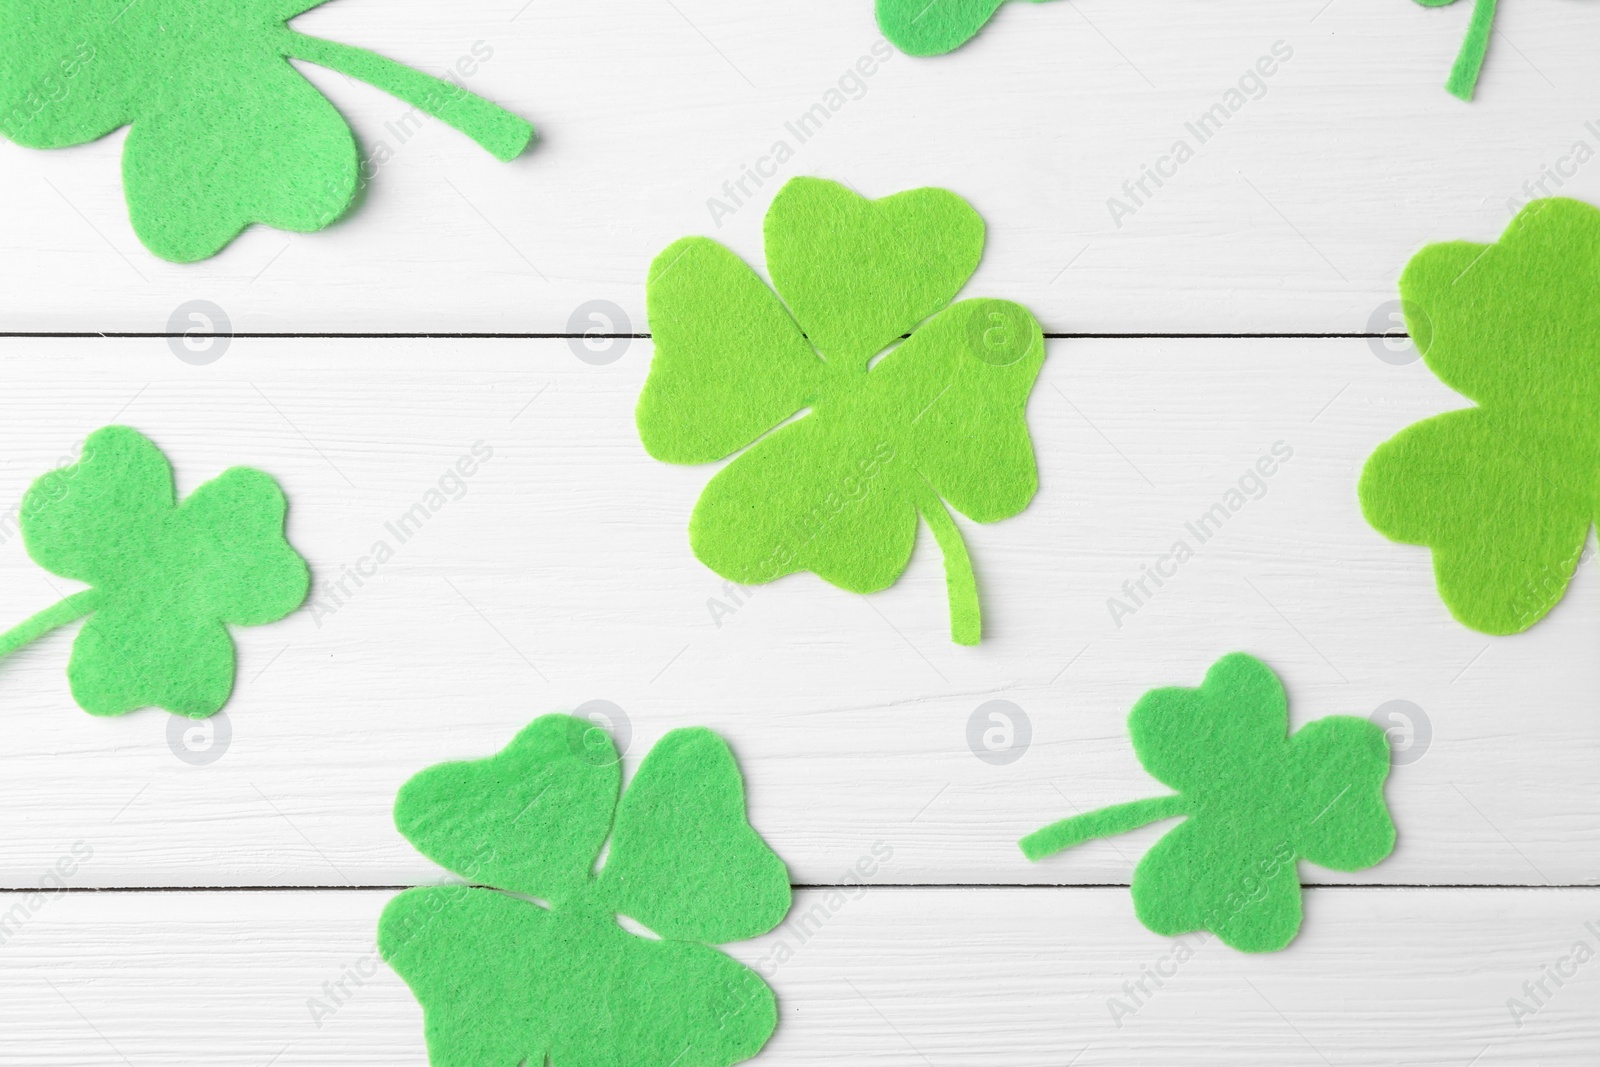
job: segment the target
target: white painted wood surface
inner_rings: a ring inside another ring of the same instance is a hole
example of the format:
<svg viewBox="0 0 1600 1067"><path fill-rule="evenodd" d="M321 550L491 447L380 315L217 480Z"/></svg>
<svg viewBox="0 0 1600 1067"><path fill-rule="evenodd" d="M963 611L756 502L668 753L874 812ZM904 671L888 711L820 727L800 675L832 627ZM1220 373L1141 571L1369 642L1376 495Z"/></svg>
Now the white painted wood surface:
<svg viewBox="0 0 1600 1067"><path fill-rule="evenodd" d="M786 939L797 955L772 977L785 1015L760 1064L1591 1064L1600 1034L1593 961L1541 1003L1524 990L1582 941L1600 951L1600 581L1586 561L1565 601L1527 635L1491 640L1451 622L1434 592L1426 551L1387 543L1360 520L1354 480L1369 451L1403 425L1464 402L1376 338L1055 339L1029 408L1043 488L1022 517L967 532L990 637L976 650L949 643L941 563L927 536L895 589L862 599L803 575L736 596L688 552L686 518L712 468L669 468L644 455L631 422L651 343L614 341L615 363L587 364L566 339L235 338L215 364L184 363L168 338L0 338L0 628L72 590L29 561L7 517L29 484L102 424L133 424L169 452L184 492L233 463L268 469L290 493L290 535L324 584L323 608L238 634L241 682L223 717L199 728L154 711L97 721L72 705L64 674L72 633L58 633L0 664L8 740L0 754L0 913L10 913L74 845L93 854L0 948L0 1063L29 1065L422 1065L420 1009L386 967L317 1027L306 1002L371 953L375 918L395 886L449 880L393 831L389 809L398 784L431 762L490 754L536 714L611 700L629 719L629 767L667 729L702 722L730 738L748 778L752 817L803 885L829 886L874 846L894 851L872 887L803 939L793 927L827 896L803 889L788 928L730 951L756 965ZM559 333L588 328L587 301L620 304L617 332L645 332L642 279L656 251L687 233L711 234L760 267L760 216L780 181L802 173L847 180L870 197L932 184L966 195L989 223L985 262L965 292L1024 301L1052 333L1354 333L1386 330L1399 269L1428 240L1493 238L1537 187L1600 202L1600 96L1592 5L1563 0L1505 0L1474 105L1441 89L1470 12L1391 0L1249 0L1217 5L1009 4L968 48L937 60L892 55L804 145L786 128L879 43L869 0L774 5L688 0L575 8L502 0L433 5L340 0L295 23L438 73L480 43L493 51L469 86L534 121L543 140L525 159L503 166L436 121L399 144L403 106L368 87L304 67L350 119L366 150L394 149L354 215L317 236L253 229L213 261L175 267L145 253L129 228L117 173L123 135L55 153L0 147L0 332L169 332L193 299L218 304L237 333ZM1177 950L1134 922L1125 882L1161 826L1028 865L1014 840L1063 814L1158 792L1127 747L1126 710L1149 686L1196 683L1216 656L1238 648L1265 658L1286 680L1294 723L1410 701L1421 729L1387 787L1401 842L1386 864L1347 876L1311 867L1302 937L1271 957L1203 945L1147 1003L1123 989ZM1280 441L1294 456L1154 597L1118 625L1107 604ZM1176 175L1118 220L1108 206L1277 44L1293 53ZM985 762L968 743L970 720L990 700L1014 703L1032 736L1014 762ZM386 529L479 442L494 456L404 545ZM747 204L722 191L782 139L796 150ZM381 538L397 553L357 589L346 576ZM1538 1008L1517 1026L1510 997Z"/></svg>
<svg viewBox="0 0 1600 1067"><path fill-rule="evenodd" d="M423 765L493 753L535 715L609 699L631 719L633 759L671 727L704 722L732 739L749 779L754 817L803 883L832 883L877 839L897 849L899 883L1122 882L1159 828L1031 865L1014 846L1018 836L1073 811L1164 791L1136 763L1123 728L1128 708L1150 686L1196 683L1218 655L1240 648L1264 658L1286 679L1296 723L1332 713L1368 715L1392 699L1413 701L1431 722L1431 747L1391 776L1401 844L1391 861L1356 876L1306 869L1310 881L1534 885L1600 882L1599 762L1600 584L1587 563L1563 604L1524 636L1490 639L1453 623L1436 597L1426 550L1390 544L1361 521L1353 487L1365 455L1402 425L1461 403L1423 367L1383 363L1367 340L1053 340L1029 407L1043 487L1021 517L983 528L963 521L979 575L990 637L976 650L950 643L941 561L927 536L898 586L866 599L800 574L759 589L717 626L707 602L737 603L687 548L687 515L713 468L668 467L643 453L630 418L651 350L641 339L608 367L582 363L564 341L235 340L217 363L194 367L175 358L165 339L8 341L4 368L10 416L0 427L0 501L14 501L88 431L115 420L148 432L174 459L183 493L233 463L255 464L279 477L291 498L290 535L326 589L384 538L397 554L345 602L239 633L241 681L225 713L232 740L214 763L192 767L168 748L174 720L155 710L99 721L72 704L64 674L72 634L59 631L0 665L10 730L0 780L0 809L12 813L0 865L7 885L27 885L71 840L89 839L97 852L82 886L398 885L444 877L392 829L394 791ZM1294 455L1152 600L1117 627L1107 605L1278 441ZM1016 762L991 766L967 746L968 719L990 699L1011 700L1029 717L1032 744ZM0 600L18 620L71 589L30 561L15 536L0 546ZM406 544L386 529L480 440L494 457Z"/></svg>
<svg viewBox="0 0 1600 1067"><path fill-rule="evenodd" d="M0 145L0 289L5 329L164 331L175 307L196 296L217 302L240 331L564 331L576 307L598 297L619 303L642 331L644 271L655 253L682 235L709 232L759 263L761 219L772 185L717 226L706 203L785 138L795 153L770 181L808 173L849 181L872 197L920 185L943 185L969 198L990 224L981 288L1032 306L1049 330L1069 332L1363 332L1409 256L1426 240L1494 237L1546 166L1568 172L1563 191L1600 199L1600 163L1571 159L1576 141L1600 150L1600 78L1591 5L1573 0L1506 0L1474 105L1462 105L1441 88L1467 26L1470 3L1432 10L1404 0L1237 0L1228 4L1010 3L971 45L941 60L893 56L803 145L784 126L821 100L879 39L868 0L753 5L743 0L640 0L567 9L546 0L469 0L449 5L339 0L296 20L296 28L370 47L435 73L451 67L479 41L494 52L468 84L533 121L543 138L528 156L504 166L437 121L401 142L390 129L409 109L376 90L322 70L306 71L349 116L366 151L393 149L356 214L318 236L257 229L212 262L168 265L145 253L130 229L119 183L120 133L88 147L44 152ZM1185 131L1281 41L1293 55L1204 145ZM1118 227L1106 202L1187 136L1197 154Z"/></svg>
<svg viewBox="0 0 1600 1067"><path fill-rule="evenodd" d="M1192 957L1138 925L1121 890L868 889L800 929L796 924L728 950L751 966L764 967L780 999L780 1028L756 1062L766 1067L854 1063L901 1067L1115 1065L1467 1065L1574 1067L1591 1064L1600 1028L1594 1007L1600 962L1571 959L1575 944L1600 942L1600 889L1416 890L1338 888L1309 891L1305 933L1288 951L1268 956L1243 956L1214 941L1186 938ZM310 891L261 893L135 893L55 897L2 948L0 1058L11 1063L112 1067L201 1063L218 1067L423 1067L421 1011L398 976L373 959L375 923L389 893ZM821 906L824 892L798 894L795 918ZM1551 995L1534 1005L1522 984L1542 980ZM778 943L788 944L794 956L775 968ZM1560 987L1544 974L1557 964L1568 976ZM1536 1009L1514 1020L1512 997ZM1142 980L1149 996L1123 989Z"/></svg>

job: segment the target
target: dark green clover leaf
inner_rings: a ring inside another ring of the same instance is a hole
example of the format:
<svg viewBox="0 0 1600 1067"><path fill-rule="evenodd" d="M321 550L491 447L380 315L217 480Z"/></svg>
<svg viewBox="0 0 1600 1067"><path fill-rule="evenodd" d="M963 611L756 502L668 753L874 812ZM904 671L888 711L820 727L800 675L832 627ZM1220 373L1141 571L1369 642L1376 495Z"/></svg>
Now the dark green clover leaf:
<svg viewBox="0 0 1600 1067"><path fill-rule="evenodd" d="M152 253L177 262L195 261L215 254L252 222L304 233L321 229L346 213L358 188L358 152L352 133L335 107L288 62L300 59L372 83L414 107L401 124L417 122L415 111L433 115L468 135L502 161L519 156L534 134L529 124L463 89L367 51L297 33L285 23L325 0L0 0L0 133L26 147L51 148L87 143L131 123L123 155L123 184L134 230Z"/></svg>
<svg viewBox="0 0 1600 1067"><path fill-rule="evenodd" d="M1472 99L1492 31L1497 0L1474 0L1474 7L1467 33L1446 83L1447 92L1467 102ZM1457 0L1416 0L1421 6L1440 7L1452 4Z"/></svg>
<svg viewBox="0 0 1600 1067"><path fill-rule="evenodd" d="M1453 616L1475 630L1498 635L1522 632L1546 615L1563 596L1583 554L1600 502L1600 292L1600 210L1578 201L1558 198L1537 200L1522 209L1496 244L1450 242L1428 245L1414 256L1401 275L1400 293L1409 331L1430 371L1476 404L1409 425L1376 449L1363 468L1358 492L1367 521L1391 540L1430 547L1438 592Z"/></svg>
<svg viewBox="0 0 1600 1067"><path fill-rule="evenodd" d="M976 645L982 633L977 587L963 537L944 502L980 524L1015 516L1031 501L1039 483L1024 410L1044 357L1042 332L1030 312L1016 304L988 298L949 303L977 267L984 241L984 223L966 202L948 191L922 188L872 202L833 182L797 177L777 195L765 219L766 259L776 293L727 248L703 237L679 240L658 256L651 268L647 292L655 355L635 415L643 444L653 458L696 465L743 452L711 479L694 509L689 534L695 555L720 575L743 584L762 583L805 569L846 590L868 594L894 584L909 561L920 518L929 524L944 555L954 641Z"/></svg>
<svg viewBox="0 0 1600 1067"><path fill-rule="evenodd" d="M1136 914L1146 927L1167 937L1207 929L1236 949L1253 952L1281 950L1295 937L1302 919L1298 859L1348 872L1374 866L1392 851L1396 835L1382 793L1391 760L1386 738L1377 724L1350 716L1326 716L1289 735L1286 695L1276 675L1260 661L1237 652L1214 663L1199 688L1166 687L1145 693L1130 714L1128 729L1143 767L1178 794L1122 804L1065 819L1024 838L1020 847L1034 861L1091 839L1116 835L1165 818L1186 817L1145 855L1135 870L1131 888Z"/></svg>
<svg viewBox="0 0 1600 1067"><path fill-rule="evenodd" d="M227 627L261 625L283 618L302 604L309 589L308 567L284 538L286 500L276 481L261 471L236 466L202 485L180 504L176 500L172 469L158 447L131 428L115 426L98 430L85 441L79 463L41 476L23 498L19 522L29 556L50 572L91 585L0 636L1 657L57 627L89 614L75 642L67 673L75 700L92 715L117 715L151 705L198 719L221 709L234 686L235 649Z"/></svg>
<svg viewBox="0 0 1600 1067"><path fill-rule="evenodd" d="M792 899L786 867L747 822L741 776L725 741L706 728L672 730L650 751L619 801L619 756L605 731L573 716L539 717L493 758L433 766L404 785L395 804L396 826L420 851L466 879L492 887L443 886L408 889L387 904L379 923L379 950L423 1005L430 1060L434 1067L507 1067L551 1063L561 1067L724 1067L755 1056L772 1034L777 1020L774 993L756 973L711 946L765 934L783 920ZM656 937L624 930L617 916L627 916ZM609 837L603 867L594 870Z"/></svg>

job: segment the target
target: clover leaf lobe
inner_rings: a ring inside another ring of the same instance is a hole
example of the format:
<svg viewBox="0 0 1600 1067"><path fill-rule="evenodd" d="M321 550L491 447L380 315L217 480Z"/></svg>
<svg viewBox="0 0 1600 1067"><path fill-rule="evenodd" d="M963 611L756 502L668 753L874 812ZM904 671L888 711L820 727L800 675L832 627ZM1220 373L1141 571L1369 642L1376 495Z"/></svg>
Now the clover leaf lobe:
<svg viewBox="0 0 1600 1067"><path fill-rule="evenodd" d="M401 789L395 805L396 826L424 855L469 880L547 899L565 900L582 891L610 828L621 776L614 746L605 732L574 716L543 715L521 731L502 751L486 759L440 763L417 773Z"/></svg>
<svg viewBox="0 0 1600 1067"><path fill-rule="evenodd" d="M1129 715L1129 733L1144 769L1165 784L1188 795L1202 798L1220 790L1227 791L1256 778L1263 760L1269 768L1281 762L1288 723L1287 698L1279 678L1263 662L1242 653L1233 653L1212 664L1200 687L1162 687L1150 691L1140 698Z"/></svg>
<svg viewBox="0 0 1600 1067"><path fill-rule="evenodd" d="M766 261L773 285L822 358L858 368L951 301L977 268L986 235L983 221L965 200L947 190L931 188L909 190L871 201L836 182L803 176L789 181L774 199L764 220Z"/></svg>
<svg viewBox="0 0 1600 1067"><path fill-rule="evenodd" d="M770 287L745 263L724 246L704 238L684 238L665 249L652 264L646 295L655 352L636 410L636 421L645 450L656 459L673 463L702 463L721 459L755 441L812 402L823 378L823 363Z"/></svg>
<svg viewBox="0 0 1600 1067"><path fill-rule="evenodd" d="M620 800L599 888L608 904L665 938L716 943L744 940L771 931L789 910L792 898L786 866L747 821L743 780L726 742L708 729L673 730L652 748Z"/></svg>
<svg viewBox="0 0 1600 1067"><path fill-rule="evenodd" d="M168 518L176 500L172 466L155 444L132 428L116 426L99 429L85 439L78 462L40 475L24 496L18 519L28 556L54 574L91 584L114 583L137 568L149 552L148 531Z"/></svg>

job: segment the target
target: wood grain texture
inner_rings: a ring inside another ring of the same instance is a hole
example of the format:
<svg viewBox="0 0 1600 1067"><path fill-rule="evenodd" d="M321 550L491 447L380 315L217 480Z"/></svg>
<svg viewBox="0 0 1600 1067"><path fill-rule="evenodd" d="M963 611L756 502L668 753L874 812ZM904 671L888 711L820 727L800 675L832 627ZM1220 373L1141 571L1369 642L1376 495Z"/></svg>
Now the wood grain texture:
<svg viewBox="0 0 1600 1067"><path fill-rule="evenodd" d="M789 926L727 950L767 974L780 999L780 1029L758 1061L765 1067L846 1062L902 1067L966 1064L1017 1067L1191 1065L1590 1064L1600 1031L1594 1004L1600 963L1571 960L1575 944L1600 942L1600 890L1399 890L1336 888L1308 892L1306 927L1289 950L1251 957L1193 936L1180 942L1156 937L1134 922L1126 890L868 889L830 902L821 890L799 893ZM420 1067L426 1063L420 1010L401 980L374 956L373 931L388 892L283 892L72 894L52 898L4 944L0 983L8 1024L0 1029L0 1059L19 1067L202 1063L219 1067ZM1522 984L1543 979L1549 996L1534 1004ZM1537 1009L1514 1020L1512 997ZM1567 976L1559 987L1544 974L1558 963Z"/></svg>
<svg viewBox="0 0 1600 1067"><path fill-rule="evenodd" d="M1368 330L1408 257L1429 239L1493 239L1541 177L1545 191L1600 198L1600 163L1575 161L1574 144L1600 149L1600 70L1592 61L1592 11L1574 0L1504 2L1476 102L1466 106L1441 88L1468 23L1468 3L1432 11L1402 0L1243 0L1229 5L1009 4L970 46L939 60L895 56L841 92L838 83L879 41L869 0L757 6L735 0L618 3L567 10L526 0L475 0L450 6L342 0L295 20L299 29L370 47L435 73L453 67L479 43L493 53L467 80L471 88L531 119L542 135L534 152L503 166L439 122L409 123L405 105L328 71L306 70L349 116L368 155L389 149L357 212L319 236L255 229L216 259L190 267L163 263L145 252L131 232L118 178L123 132L86 147L45 152L0 145L0 329L166 331L173 309L198 296L222 305L239 331L564 331L584 301L611 299L643 330L642 285L650 258L681 235L711 233L759 265L761 216L778 182L799 173L839 178L872 197L930 184L967 196L989 223L989 247L972 292L1024 301L1058 332L1344 332ZM1292 55L1203 142L1188 130L1281 43ZM786 128L833 90L840 105L804 143ZM722 188L758 165L773 176L736 201ZM1147 166L1162 166L1170 178L1129 195ZM761 162L781 139L795 154L780 165ZM1183 138L1195 154L1180 165L1162 161ZM1132 216L1112 216L1112 196L1134 206ZM738 208L714 219L712 197Z"/></svg>
<svg viewBox="0 0 1600 1067"><path fill-rule="evenodd" d="M0 881L26 888L75 840L93 845L78 886L403 885L447 878L394 832L389 813L397 786L424 765L493 753L534 716L605 698L631 720L630 766L669 728L705 723L731 739L748 777L753 820L805 884L831 884L877 841L894 848L893 883L1122 883L1161 827L1029 865L1015 840L1066 813L1163 791L1135 762L1123 727L1128 709L1148 687L1198 683L1209 663L1232 649L1260 655L1286 679L1295 724L1333 713L1367 716L1392 699L1413 701L1431 724L1431 745L1390 779L1401 844L1391 861L1354 876L1304 868L1308 882L1543 885L1600 883L1600 802L1597 797L1600 584L1586 562L1565 601L1525 636L1488 639L1451 621L1436 595L1425 550L1389 544L1361 520L1353 487L1365 455L1404 424L1462 403L1418 364L1388 365L1366 340L1053 341L1029 409L1043 488L1023 516L984 528L966 522L991 636L976 650L949 643L941 564L925 536L899 585L864 599L802 574L736 597L689 553L685 523L711 468L669 467L644 455L630 420L651 347L637 340L609 367L582 363L564 341L237 340L209 367L180 362L164 340L8 340L0 351L9 416L0 426L0 500L7 507L90 431L115 420L148 432L174 459L183 493L231 464L257 465L281 479L291 500L290 535L316 571L323 606L239 635L240 684L225 713L231 740L212 763L195 767L174 754L189 723L151 710L112 720L91 719L72 704L65 677L71 633L56 633L0 665L9 730L0 765L0 809L9 812ZM1194 557L1119 627L1106 605L1279 443L1294 454ZM1030 720L1031 744L1016 762L993 766L968 747L969 720L993 699L1011 700ZM18 536L0 542L0 603L18 620L72 589L28 560ZM404 544L389 529L478 443L494 455ZM345 576L382 539L396 554L358 587Z"/></svg>
<svg viewBox="0 0 1600 1067"><path fill-rule="evenodd" d="M0 628L73 591L26 558L13 514L27 486L102 424L135 425L169 452L183 493L234 463L271 471L291 497L289 531L320 583L314 608L239 634L240 684L224 715L201 727L152 710L103 721L78 711L65 684L70 630L0 662L8 729L0 760L0 1062L27 1067L424 1065L420 1007L373 951L384 888L449 880L394 831L389 812L398 785L429 763L491 754L534 716L604 699L623 709L630 767L670 728L705 723L732 742L749 783L751 817L803 885L834 886L866 855L886 856L863 891L803 889L784 928L730 952L771 975L784 1020L759 1064L1056 1067L1128 1065L1589 1065L1600 1037L1592 959L1556 987L1547 975L1581 943L1600 951L1600 586L1590 554L1562 604L1524 636L1488 639L1453 623L1436 597L1426 551L1387 543L1361 520L1354 487L1364 457L1403 425L1465 402L1380 339L1056 339L1029 407L1042 491L1022 517L985 528L965 522L991 638L974 650L949 643L940 559L926 536L898 586L864 599L803 575L753 590L733 590L689 553L686 520L712 468L670 468L644 455L631 424L651 342L613 340L616 362L591 366L567 340L234 338L214 364L185 363L181 339L0 339ZM302 67L350 119L366 153L388 152L353 215L316 236L254 228L213 261L182 267L155 260L132 235L119 183L122 132L82 148L39 153L0 142L0 332L182 332L192 300L218 304L234 332L643 333L647 264L675 238L708 233L761 268L761 215L781 181L804 173L845 180L869 197L934 184L965 195L989 224L985 260L964 294L1020 300L1055 333L1340 333L1390 330L1399 269L1427 241L1495 238L1523 200L1555 192L1600 201L1600 79L1589 3L1505 1L1475 104L1442 90L1470 11L1389 0L1240 0L1233 4L1010 3L970 46L939 60L884 56L868 0L769 5L709 0L557 7L518 0L433 4L340 0L295 25L438 73L474 56L468 86L534 121L542 142L509 166L368 86ZM1306 866L1306 927L1288 951L1264 957L1153 936L1136 923L1125 883L1161 826L1028 865L1015 839L1067 813L1165 791L1133 759L1124 717L1147 687L1197 683L1211 661L1236 648L1261 656L1285 678L1294 723L1409 701L1415 732L1387 787L1401 841L1389 862L1350 876ZM989 701L1011 702L1012 762L981 744ZM1189 526L1234 488L1250 499L1203 543ZM1233 88L1250 95L1204 143L1192 126ZM1181 538L1196 554L1152 591L1146 571ZM791 125L833 90L841 103L804 143ZM70 893L30 894L76 848ZM1183 139L1193 151L1159 186L1143 176ZM433 492L446 502L403 538L393 526ZM1113 613L1109 601L1143 579L1135 611ZM621 305L620 319L584 319L595 300ZM751 184L780 140L794 153Z"/></svg>

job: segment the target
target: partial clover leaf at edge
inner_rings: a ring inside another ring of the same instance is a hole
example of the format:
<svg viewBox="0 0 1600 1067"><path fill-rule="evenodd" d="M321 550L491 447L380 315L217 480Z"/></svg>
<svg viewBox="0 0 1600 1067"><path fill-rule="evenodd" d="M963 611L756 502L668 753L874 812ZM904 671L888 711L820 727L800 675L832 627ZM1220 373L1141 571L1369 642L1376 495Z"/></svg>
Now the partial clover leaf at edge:
<svg viewBox="0 0 1600 1067"><path fill-rule="evenodd" d="M430 1056L436 1067L511 1067L550 1060L568 1067L645 1067L666 1062L691 1067L724 1067L756 1055L777 1025L775 998L760 976L705 942L759 936L778 924L789 908L788 870L748 825L742 779L725 742L707 729L672 730L652 749L617 802L617 753L603 730L573 716L549 715L536 720L495 757L428 767L403 787L396 803L396 824L423 852L483 888L451 886L409 889L390 901L379 923L379 950L423 1003ZM623 930L617 914L643 922L660 941ZM593 870L610 828L606 859Z"/></svg>
<svg viewBox="0 0 1600 1067"><path fill-rule="evenodd" d="M359 184L387 160L394 148L380 139L363 162L349 126L331 103L288 60L303 60L379 87L412 107L399 125L411 129L422 112L457 128L503 161L519 156L534 135L530 124L466 90L453 73L443 80L361 49L289 30L286 21L320 5L323 0L217 0L205 4L171 0L0 0L0 133L26 147L53 148L86 143L131 124L123 152L123 182L133 229L152 253L179 263L213 256L251 222L303 233L321 229L342 216L353 201Z"/></svg>
<svg viewBox="0 0 1600 1067"><path fill-rule="evenodd" d="M1476 405L1439 414L1406 427L1375 450L1362 470L1358 492L1364 517L1385 538L1430 549L1438 593L1456 620L1483 633L1508 634L1527 630L1561 599L1583 555L1588 531L1600 509L1600 426L1591 415L1600 405L1600 379L1594 372L1600 327L1600 210L1578 201L1552 197L1525 205L1494 244L1453 241L1428 245L1410 259L1398 287L1410 332L1429 370Z"/></svg>

